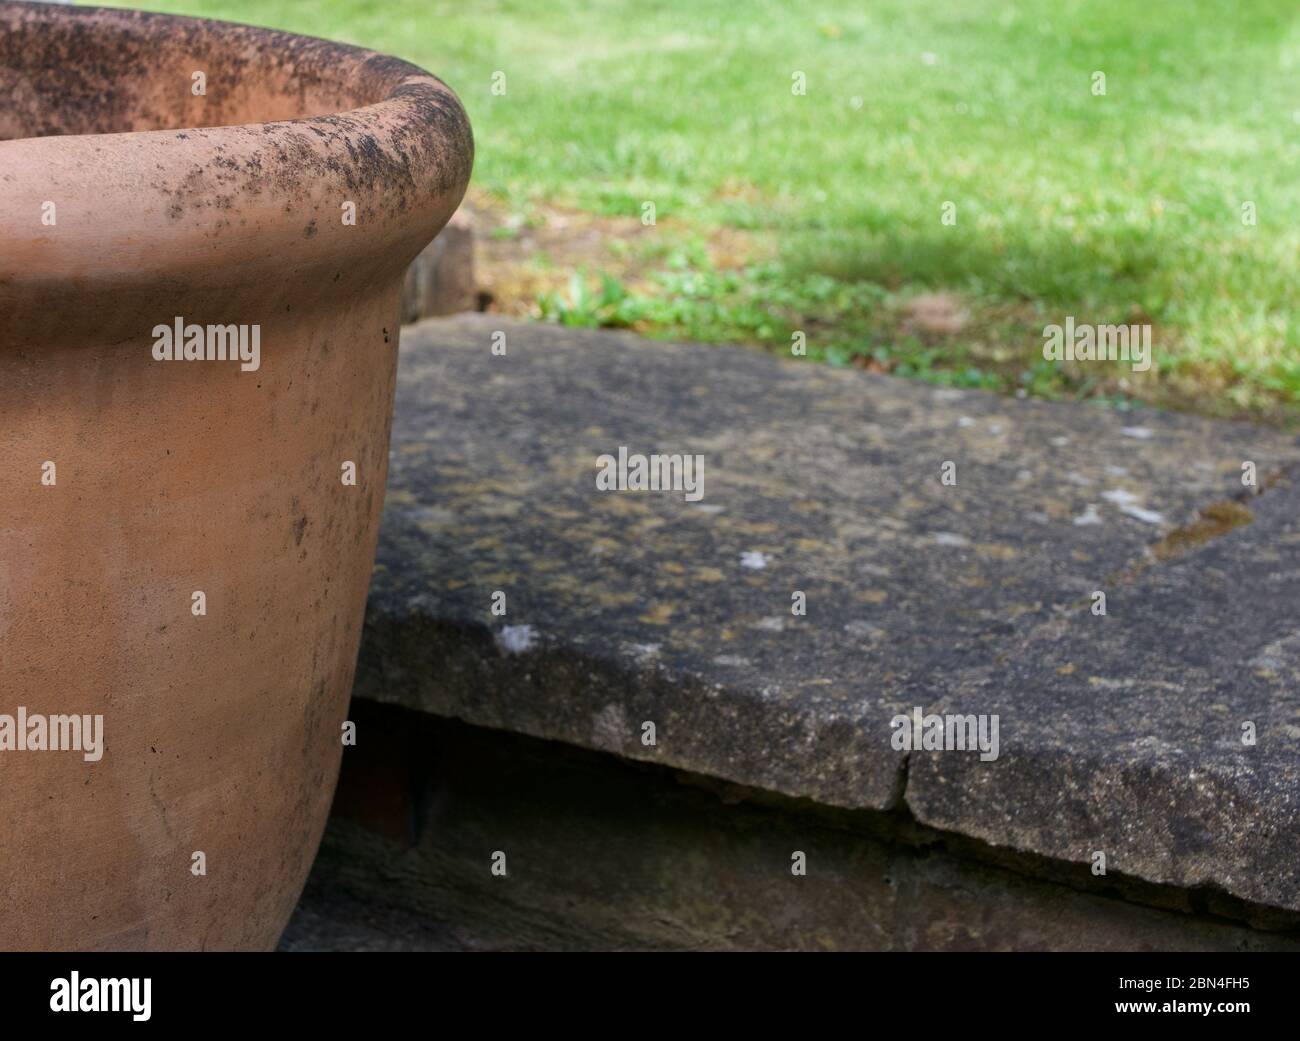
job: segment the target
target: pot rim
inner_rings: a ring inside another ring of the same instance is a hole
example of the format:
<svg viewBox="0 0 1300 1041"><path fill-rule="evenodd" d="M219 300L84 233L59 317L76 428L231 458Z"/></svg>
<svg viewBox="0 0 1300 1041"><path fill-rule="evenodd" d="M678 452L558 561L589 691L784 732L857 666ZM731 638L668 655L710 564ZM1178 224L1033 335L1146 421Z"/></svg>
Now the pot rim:
<svg viewBox="0 0 1300 1041"><path fill-rule="evenodd" d="M308 69L313 89L335 92L354 103L331 112L258 122L19 138L0 141L0 342L5 338L6 313L30 319L74 291L101 300L146 289L254 291L271 279L327 277L382 285L408 264L455 212L468 184L475 149L467 115L451 87L419 67L382 53L296 34L227 22L127 10L0 1L0 31L20 41L35 30L117 33L133 45L180 49L182 63L193 55L244 75L287 76L291 85L298 69ZM68 47L65 64L76 65L78 52ZM42 222L53 202L56 223ZM346 221L346 203L354 206L354 224ZM19 43L10 46L11 66Z"/></svg>

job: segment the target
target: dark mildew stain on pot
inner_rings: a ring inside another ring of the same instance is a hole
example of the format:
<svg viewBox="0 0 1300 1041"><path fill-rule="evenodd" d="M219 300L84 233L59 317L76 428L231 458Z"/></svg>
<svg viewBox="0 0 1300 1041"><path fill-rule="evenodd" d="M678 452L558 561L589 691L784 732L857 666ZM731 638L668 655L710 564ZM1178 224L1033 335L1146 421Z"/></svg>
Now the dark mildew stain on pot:
<svg viewBox="0 0 1300 1041"><path fill-rule="evenodd" d="M172 130L169 141L188 161L171 161L161 140L144 185L166 198L163 211L176 222L197 211L214 233L238 227L222 214L239 208L239 199L267 194L282 199L293 213L328 195L354 202L358 223L403 222L433 195L457 199L472 166L473 140L463 108L443 82L405 61L333 43L248 27L180 19L131 11L73 10L56 19L34 4L27 10L8 9L0 42L0 87L9 102L0 116L0 140L61 135L98 135ZM197 74L203 76L202 93L193 90Z"/></svg>

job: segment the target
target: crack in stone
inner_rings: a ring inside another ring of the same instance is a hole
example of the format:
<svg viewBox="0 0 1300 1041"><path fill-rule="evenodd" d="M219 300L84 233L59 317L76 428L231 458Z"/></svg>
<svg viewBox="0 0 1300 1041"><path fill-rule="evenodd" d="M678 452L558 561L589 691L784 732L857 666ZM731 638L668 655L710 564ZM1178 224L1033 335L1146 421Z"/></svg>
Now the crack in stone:
<svg viewBox="0 0 1300 1041"><path fill-rule="evenodd" d="M907 804L906 797L909 780L911 749L903 754L902 760L895 778L895 783L886 803L885 809L887 811L900 809L913 816L911 809Z"/></svg>

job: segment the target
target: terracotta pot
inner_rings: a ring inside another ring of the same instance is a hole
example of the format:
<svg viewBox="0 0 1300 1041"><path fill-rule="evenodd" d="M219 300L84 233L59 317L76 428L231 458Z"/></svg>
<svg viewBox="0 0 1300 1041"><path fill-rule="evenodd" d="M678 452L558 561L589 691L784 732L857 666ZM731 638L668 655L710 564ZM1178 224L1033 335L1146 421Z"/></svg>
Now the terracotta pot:
<svg viewBox="0 0 1300 1041"><path fill-rule="evenodd" d="M451 89L416 67L373 52L251 27L133 12L0 3L0 512L0 947L25 949L272 948L295 904L322 834L343 749L342 737L384 491L404 269L454 212L468 181L473 149L467 118ZM38 716L51 724L43 744L77 745L71 716L88 717L79 750L40 748ZM94 716L102 717L102 756L94 759ZM179 358L168 357L179 321Z"/></svg>

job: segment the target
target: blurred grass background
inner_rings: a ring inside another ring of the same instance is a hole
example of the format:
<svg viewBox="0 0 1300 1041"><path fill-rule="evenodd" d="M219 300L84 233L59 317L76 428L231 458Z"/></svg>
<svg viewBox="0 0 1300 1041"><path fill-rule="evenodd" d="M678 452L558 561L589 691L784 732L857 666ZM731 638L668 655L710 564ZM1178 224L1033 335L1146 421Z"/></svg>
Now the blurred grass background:
<svg viewBox="0 0 1300 1041"><path fill-rule="evenodd" d="M656 204L656 235L611 245L611 257L636 249L638 278L587 267L535 301L536 315L579 324L629 325L652 335L755 342L788 353L792 331L806 330L812 356L956 384L1121 402L1134 398L1215 414L1242 414L1290 425L1300 413L1300 321L1297 317L1296 258L1300 250L1300 10L1292 0L1028 0L996 6L971 0L823 0L815 5L725 0L490 0L473 4L398 0L145 0L154 9L230 19L334 38L400 55L435 72L459 91L478 140L475 186L514 218L499 233L506 238L551 205L639 223L644 201ZM1062 367L1042 361L1042 326L1070 314L1080 323L1152 322L1158 370L1140 378L1123 366ZM932 327L910 321L910 301L935 295L961 318ZM941 224L941 206L956 203L956 225ZM806 75L806 96L791 93L794 72ZM1093 72L1106 74L1106 95L1093 95ZM1245 203L1255 204L1257 225L1242 223ZM506 93L491 93L496 72L505 73Z"/></svg>

